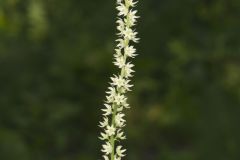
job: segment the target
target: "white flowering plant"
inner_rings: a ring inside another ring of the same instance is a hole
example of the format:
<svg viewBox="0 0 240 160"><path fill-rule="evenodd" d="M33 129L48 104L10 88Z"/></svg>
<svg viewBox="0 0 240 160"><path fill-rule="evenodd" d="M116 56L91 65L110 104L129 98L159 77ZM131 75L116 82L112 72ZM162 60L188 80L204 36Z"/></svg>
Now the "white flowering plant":
<svg viewBox="0 0 240 160"><path fill-rule="evenodd" d="M133 42L138 44L137 32L133 28L136 24L138 16L136 15L137 11L134 8L138 2L134 0L117 0L117 4L118 16L116 23L117 23L118 37L116 41L117 45L114 55L114 64L120 69L119 73L111 78L110 86L106 92L107 95L103 110L103 120L101 121L99 126L104 130L100 134L100 139L104 141L102 148L103 156L104 160L120 160L126 155L126 151L120 143L120 141L126 139L126 137L123 131L126 121L124 118L125 114L123 113L124 109L130 108L127 100L126 93L130 91L133 86L130 82L130 79L133 75L134 70L133 69L134 65L128 59L137 57L136 50L132 44Z"/></svg>

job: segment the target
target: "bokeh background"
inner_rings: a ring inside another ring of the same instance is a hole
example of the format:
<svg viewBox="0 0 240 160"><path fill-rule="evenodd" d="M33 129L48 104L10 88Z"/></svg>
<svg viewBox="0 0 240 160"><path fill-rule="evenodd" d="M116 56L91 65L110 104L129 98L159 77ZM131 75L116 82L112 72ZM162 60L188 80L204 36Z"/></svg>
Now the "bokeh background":
<svg viewBox="0 0 240 160"><path fill-rule="evenodd" d="M97 126L101 116L100 110L103 106L103 102L110 77L116 70L112 63L116 36L115 22L116 18L115 0L0 0L0 160L94 160L101 159L100 147L102 142L97 138L100 130ZM134 61L136 73L133 82L135 86L133 90L129 95L129 99L132 109L127 111L127 124L126 131L129 138L123 143L129 149L126 159L133 160L240 160L240 18L240 0L140 0L138 7L140 18L137 29L142 42L137 45L139 55Z"/></svg>

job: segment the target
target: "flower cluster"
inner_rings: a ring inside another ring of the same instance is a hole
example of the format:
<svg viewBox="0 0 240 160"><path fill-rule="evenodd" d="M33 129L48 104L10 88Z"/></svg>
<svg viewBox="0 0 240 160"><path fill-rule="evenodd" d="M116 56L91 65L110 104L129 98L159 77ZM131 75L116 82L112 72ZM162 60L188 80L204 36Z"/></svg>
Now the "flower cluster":
<svg viewBox="0 0 240 160"><path fill-rule="evenodd" d="M123 110L126 108L130 108L127 100L126 93L131 90L132 85L131 85L129 80L133 75L134 70L133 69L134 65L127 59L130 58L134 58L137 56L135 47L130 43L134 42L136 43L140 40L137 37L137 32L133 28L136 24L138 16L136 15L137 11L133 9L136 5L135 0L117 0L117 4L118 16L116 23L117 23L118 37L117 41L117 46L115 50L114 59L114 64L120 69L120 73L118 75L114 75L111 78L110 86L106 92L107 93L105 104L104 103L105 108L101 110L103 111L103 121L101 121L99 126L104 130L101 133L99 139L106 141L102 146L102 150L101 150L104 154L103 156L104 160L121 160L125 155L126 150L120 145L116 144L117 141L127 139L122 130L125 125L126 120L124 120L124 115Z"/></svg>

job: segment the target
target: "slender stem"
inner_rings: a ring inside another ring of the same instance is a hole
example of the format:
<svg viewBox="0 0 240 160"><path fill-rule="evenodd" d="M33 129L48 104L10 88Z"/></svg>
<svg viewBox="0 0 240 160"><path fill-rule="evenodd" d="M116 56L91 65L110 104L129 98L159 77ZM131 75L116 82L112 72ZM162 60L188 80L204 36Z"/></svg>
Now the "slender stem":
<svg viewBox="0 0 240 160"><path fill-rule="evenodd" d="M113 149L111 155L111 160L114 160L115 150L115 142L114 135L110 137L110 142ZM113 105L114 110L112 116L112 126L116 127L115 126L115 118L117 111L117 107L118 107L117 105ZM124 77L124 70L122 67L120 76L123 77ZM128 46L129 42L128 38L127 40L126 38L126 46ZM125 53L124 56L125 62L127 58L127 56ZM122 93L118 90L117 88L117 92L120 93Z"/></svg>
<svg viewBox="0 0 240 160"><path fill-rule="evenodd" d="M112 147L111 160L114 160L115 150L115 138L113 134L110 138L110 142ZM114 112L113 110L112 119L112 126L116 127L115 126L115 118L117 110L117 105L115 104L113 104Z"/></svg>
<svg viewBox="0 0 240 160"><path fill-rule="evenodd" d="M115 152L115 137L113 134L110 138L110 143L112 147L111 160L114 160ZM117 104L113 104L113 109L112 120L112 124L111 122L112 126L116 127L114 126L116 126L115 120L115 117L117 113L117 106L118 108ZM123 77L124 77L124 70L122 67L120 76ZM127 38L126 45L127 47L129 43L129 41ZM125 60L127 59L127 55L125 53L124 56ZM117 93L121 93L122 92L118 89L117 88Z"/></svg>

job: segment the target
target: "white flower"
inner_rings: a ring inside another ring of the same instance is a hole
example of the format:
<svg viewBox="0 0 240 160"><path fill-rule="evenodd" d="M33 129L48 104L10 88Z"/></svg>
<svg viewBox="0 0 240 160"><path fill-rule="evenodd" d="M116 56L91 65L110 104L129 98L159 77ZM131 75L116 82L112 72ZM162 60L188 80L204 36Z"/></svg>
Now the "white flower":
<svg viewBox="0 0 240 160"><path fill-rule="evenodd" d="M118 57L117 57L115 62L113 63L120 68L123 68L124 67L126 62L124 57L122 56Z"/></svg>
<svg viewBox="0 0 240 160"><path fill-rule="evenodd" d="M127 80L120 76L114 76L116 77L111 77L112 81L111 85L116 86L117 86L118 90L119 88L121 92L125 93L126 91L130 91L130 87L134 86L129 84L130 80ZM123 69L123 74L125 74L124 71ZM129 65L128 67L130 67Z"/></svg>
<svg viewBox="0 0 240 160"><path fill-rule="evenodd" d="M124 49L125 54L130 57L133 58L138 54L133 54L137 51L136 50L133 46L126 46Z"/></svg>
<svg viewBox="0 0 240 160"><path fill-rule="evenodd" d="M114 87L109 87L108 89L110 90L105 93L109 94L109 96L106 96L107 100L108 103L112 103L114 100L114 96L116 95L116 91Z"/></svg>
<svg viewBox="0 0 240 160"><path fill-rule="evenodd" d="M118 35L122 36L123 34L123 32L125 28L125 22L120 18L116 21L118 25L117 27L117 31L118 29L119 31Z"/></svg>
<svg viewBox="0 0 240 160"><path fill-rule="evenodd" d="M134 35L134 33L132 29L128 27L126 27L123 33L125 38L128 38L130 41Z"/></svg>
<svg viewBox="0 0 240 160"><path fill-rule="evenodd" d="M112 82L111 85L117 86L119 88L123 86L125 86L123 85L127 82L125 82L126 80L120 76L116 76L115 74L115 77L111 77Z"/></svg>
<svg viewBox="0 0 240 160"><path fill-rule="evenodd" d="M113 126L107 126L107 129L105 131L108 136L116 135L115 134L116 128Z"/></svg>
<svg viewBox="0 0 240 160"><path fill-rule="evenodd" d="M104 117L104 119L102 123L101 121L99 127L103 128L107 126L108 126L108 122L109 124L108 119L107 117Z"/></svg>
<svg viewBox="0 0 240 160"><path fill-rule="evenodd" d="M100 135L101 133L101 137L99 137L99 139L104 140L108 139L108 135L104 133L101 132Z"/></svg>
<svg viewBox="0 0 240 160"><path fill-rule="evenodd" d="M120 3L119 4L117 7L118 12L119 11L118 15L120 16L124 15L122 16L126 16L128 13L128 9L124 4Z"/></svg>
<svg viewBox="0 0 240 160"><path fill-rule="evenodd" d="M122 146L118 146L116 149L116 152L119 157L124 157L126 155L122 154L126 151L126 149L122 149Z"/></svg>
<svg viewBox="0 0 240 160"><path fill-rule="evenodd" d="M102 109L103 112L106 112L102 115L106 116L111 114L112 112L112 107L108 104L104 104L106 108L107 109Z"/></svg>
<svg viewBox="0 0 240 160"><path fill-rule="evenodd" d="M106 91L106 93L112 96L115 96L116 95L116 91L114 87L108 87L109 91Z"/></svg>
<svg viewBox="0 0 240 160"><path fill-rule="evenodd" d="M126 27L123 33L125 38L126 38L135 42L138 42L139 38L136 38L137 32L134 32L131 28L127 27Z"/></svg>
<svg viewBox="0 0 240 160"><path fill-rule="evenodd" d="M131 74L136 71L132 70L132 67L134 67L134 65L130 63L127 63L124 67L124 77L127 78L134 76Z"/></svg>
<svg viewBox="0 0 240 160"><path fill-rule="evenodd" d="M116 50L115 48L115 52L114 57L116 58L122 56L123 56L121 52L121 49L117 48Z"/></svg>
<svg viewBox="0 0 240 160"><path fill-rule="evenodd" d="M125 137L123 132L121 132L120 128L117 132L116 138L123 140L126 139L126 135Z"/></svg>
<svg viewBox="0 0 240 160"><path fill-rule="evenodd" d="M132 0L127 0L127 2L130 6L135 7L135 6L137 2L135 2Z"/></svg>
<svg viewBox="0 0 240 160"><path fill-rule="evenodd" d="M134 26L137 20L136 19L140 17L138 16L136 16L137 11L135 10L130 10L128 14L128 15L127 19L124 20L125 22L126 23L130 26Z"/></svg>
<svg viewBox="0 0 240 160"><path fill-rule="evenodd" d="M111 152L112 154L112 147L110 143L109 142L105 142L107 143L101 146L104 148L100 151L105 152L106 155L110 154Z"/></svg>
<svg viewBox="0 0 240 160"><path fill-rule="evenodd" d="M114 102L114 96L110 95L111 96L106 96L107 101L105 102L110 103Z"/></svg>
<svg viewBox="0 0 240 160"><path fill-rule="evenodd" d="M120 94L119 92L115 97L114 101L117 105L124 104L126 101L126 97L125 96Z"/></svg>
<svg viewBox="0 0 240 160"><path fill-rule="evenodd" d="M122 127L124 126L125 120L123 118L125 115L122 113L118 113L115 117L115 122L117 126Z"/></svg>
<svg viewBox="0 0 240 160"><path fill-rule="evenodd" d="M108 156L105 155L103 156L104 160L109 160Z"/></svg>
<svg viewBox="0 0 240 160"><path fill-rule="evenodd" d="M124 48L126 46L125 41L125 40L120 38L120 39L115 40L118 42L117 47L120 49Z"/></svg>
<svg viewBox="0 0 240 160"><path fill-rule="evenodd" d="M123 85L122 92L126 93L124 92L128 91L132 91L129 89L134 85L131 85L129 84L130 80L125 80Z"/></svg>
<svg viewBox="0 0 240 160"><path fill-rule="evenodd" d="M127 97L122 103L122 104L124 107L129 109L130 108L128 103L127 102Z"/></svg>

